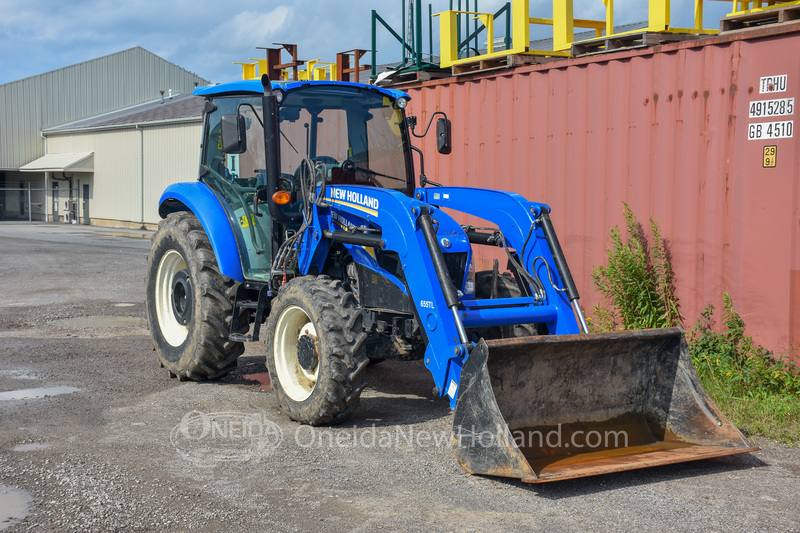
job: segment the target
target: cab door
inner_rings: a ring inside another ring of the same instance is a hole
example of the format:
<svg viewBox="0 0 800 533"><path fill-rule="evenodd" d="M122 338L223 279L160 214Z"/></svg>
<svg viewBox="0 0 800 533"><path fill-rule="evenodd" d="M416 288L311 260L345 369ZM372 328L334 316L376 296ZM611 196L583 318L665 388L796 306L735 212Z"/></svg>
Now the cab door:
<svg viewBox="0 0 800 533"><path fill-rule="evenodd" d="M261 109L261 97L227 97L214 99L213 110L206 114L200 179L214 190L227 213L238 245L244 277L253 280L268 280L273 256L272 221L266 208L258 209L254 202L258 189L266 187L263 129L260 125ZM233 120L244 131L240 139L230 139L229 129ZM223 140L223 129L227 134Z"/></svg>

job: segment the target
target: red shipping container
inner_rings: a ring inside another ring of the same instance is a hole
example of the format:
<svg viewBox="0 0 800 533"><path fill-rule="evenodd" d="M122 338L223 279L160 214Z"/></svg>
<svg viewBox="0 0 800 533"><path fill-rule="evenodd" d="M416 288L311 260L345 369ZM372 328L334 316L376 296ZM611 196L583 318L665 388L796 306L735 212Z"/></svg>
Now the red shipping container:
<svg viewBox="0 0 800 533"><path fill-rule="evenodd" d="M800 101L800 24L792 23L743 30L686 42L545 63L398 86L412 96L408 114L417 114L423 126L432 112L442 110L453 122L453 154L438 155L432 134L423 142L428 177L440 183L510 190L552 206L552 218L589 315L599 298L591 282L592 267L606 264L605 252L613 225L624 227L622 202L627 202L645 227L653 216L670 244L685 329L689 329L707 304L714 304L718 323L722 317L721 294L727 290L755 340L780 354L800 345L800 166L796 106ZM480 255L478 268L490 268L489 255Z"/></svg>

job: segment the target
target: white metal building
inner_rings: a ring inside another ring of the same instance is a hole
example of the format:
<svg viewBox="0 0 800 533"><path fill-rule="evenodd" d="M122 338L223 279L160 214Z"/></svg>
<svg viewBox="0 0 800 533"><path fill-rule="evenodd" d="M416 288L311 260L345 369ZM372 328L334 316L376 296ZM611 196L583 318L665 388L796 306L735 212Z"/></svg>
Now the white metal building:
<svg viewBox="0 0 800 533"><path fill-rule="evenodd" d="M195 97L188 96L196 86L210 84L206 80L137 46L131 49L21 80L0 85L0 199L0 220L54 220L115 225L139 225L158 222L155 207L159 194L168 183L196 178L199 157L201 105Z"/></svg>
<svg viewBox="0 0 800 533"><path fill-rule="evenodd" d="M138 227L158 223L159 217L157 211L158 199L168 184L180 181L193 181L197 179L200 154L203 99L189 95L177 95L126 110L43 130L48 152L45 156L23 167L23 171L45 172L45 181L53 184L52 207L47 211L51 218L68 221L78 215L81 222L99 225ZM60 193L71 189L78 192L78 197Z"/></svg>

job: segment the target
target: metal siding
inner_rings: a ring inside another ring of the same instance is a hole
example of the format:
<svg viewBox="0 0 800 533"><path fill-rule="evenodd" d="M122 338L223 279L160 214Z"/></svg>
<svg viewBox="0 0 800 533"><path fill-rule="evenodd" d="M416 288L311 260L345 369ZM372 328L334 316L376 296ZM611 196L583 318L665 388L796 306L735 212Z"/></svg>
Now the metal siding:
<svg viewBox="0 0 800 533"><path fill-rule="evenodd" d="M21 80L0 85L0 142L0 168L16 169L44 154L44 144L39 134L43 128L119 109L159 98L159 90L192 93L196 83L207 84L206 80L171 63L139 47L131 49Z"/></svg>
<svg viewBox="0 0 800 533"><path fill-rule="evenodd" d="M137 200L141 197L140 184L139 132L135 130L122 130L111 132L99 132L74 135L48 136L48 149L49 153L94 152L94 172L91 181L90 215L94 218L108 219L132 222L140 222L141 203ZM86 178L76 175L83 183Z"/></svg>
<svg viewBox="0 0 800 533"><path fill-rule="evenodd" d="M193 123L149 128L144 129L145 172L144 177L144 217L146 223L157 223L160 219L158 212L158 201L168 185L179 182L193 182L198 179L202 122L198 121Z"/></svg>
<svg viewBox="0 0 800 533"><path fill-rule="evenodd" d="M748 118L749 101L794 96L800 105L800 64L789 50L800 50L800 25L794 24L694 42L582 58L402 86L412 97L408 114L418 114L423 126L433 111L444 110L453 122L453 154L444 157L435 152L435 134L419 142L427 155L426 172L431 179L449 185L465 185L511 190L551 205L553 219L588 313L599 300L591 281L592 267L606 264L605 253L611 226L624 226L622 202L628 202L644 226L652 215L670 243L685 327L690 328L707 304L713 304L721 321L721 293L728 290L755 340L779 352L791 344L800 345L800 164L797 137L772 141L747 141L748 123L767 121ZM787 73L789 85L787 94L758 95L759 77ZM768 144L778 145L778 168L762 169L762 148ZM489 256L479 251L479 268L490 268ZM799 111L790 118L800 128Z"/></svg>
<svg viewBox="0 0 800 533"><path fill-rule="evenodd" d="M144 211L144 222L154 224L160 220L157 210L159 198L168 184L183 181L196 181L200 155L201 121L194 122L145 128L139 130L130 128L100 132L48 135L48 152L53 153L94 152L94 173L92 177L92 196L89 201L91 217L129 222L141 222ZM144 162L144 179L142 180L142 162ZM144 159L140 156L144 146Z"/></svg>

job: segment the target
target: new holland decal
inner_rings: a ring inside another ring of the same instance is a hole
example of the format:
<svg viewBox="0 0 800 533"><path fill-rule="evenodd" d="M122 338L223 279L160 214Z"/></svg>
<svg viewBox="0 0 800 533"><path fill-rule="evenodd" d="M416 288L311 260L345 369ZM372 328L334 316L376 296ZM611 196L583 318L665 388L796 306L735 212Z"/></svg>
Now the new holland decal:
<svg viewBox="0 0 800 533"><path fill-rule="evenodd" d="M375 198L357 191L347 189L335 188L329 189L329 196L326 200L336 204L342 205L354 208L374 216L377 216L379 208L379 200Z"/></svg>

